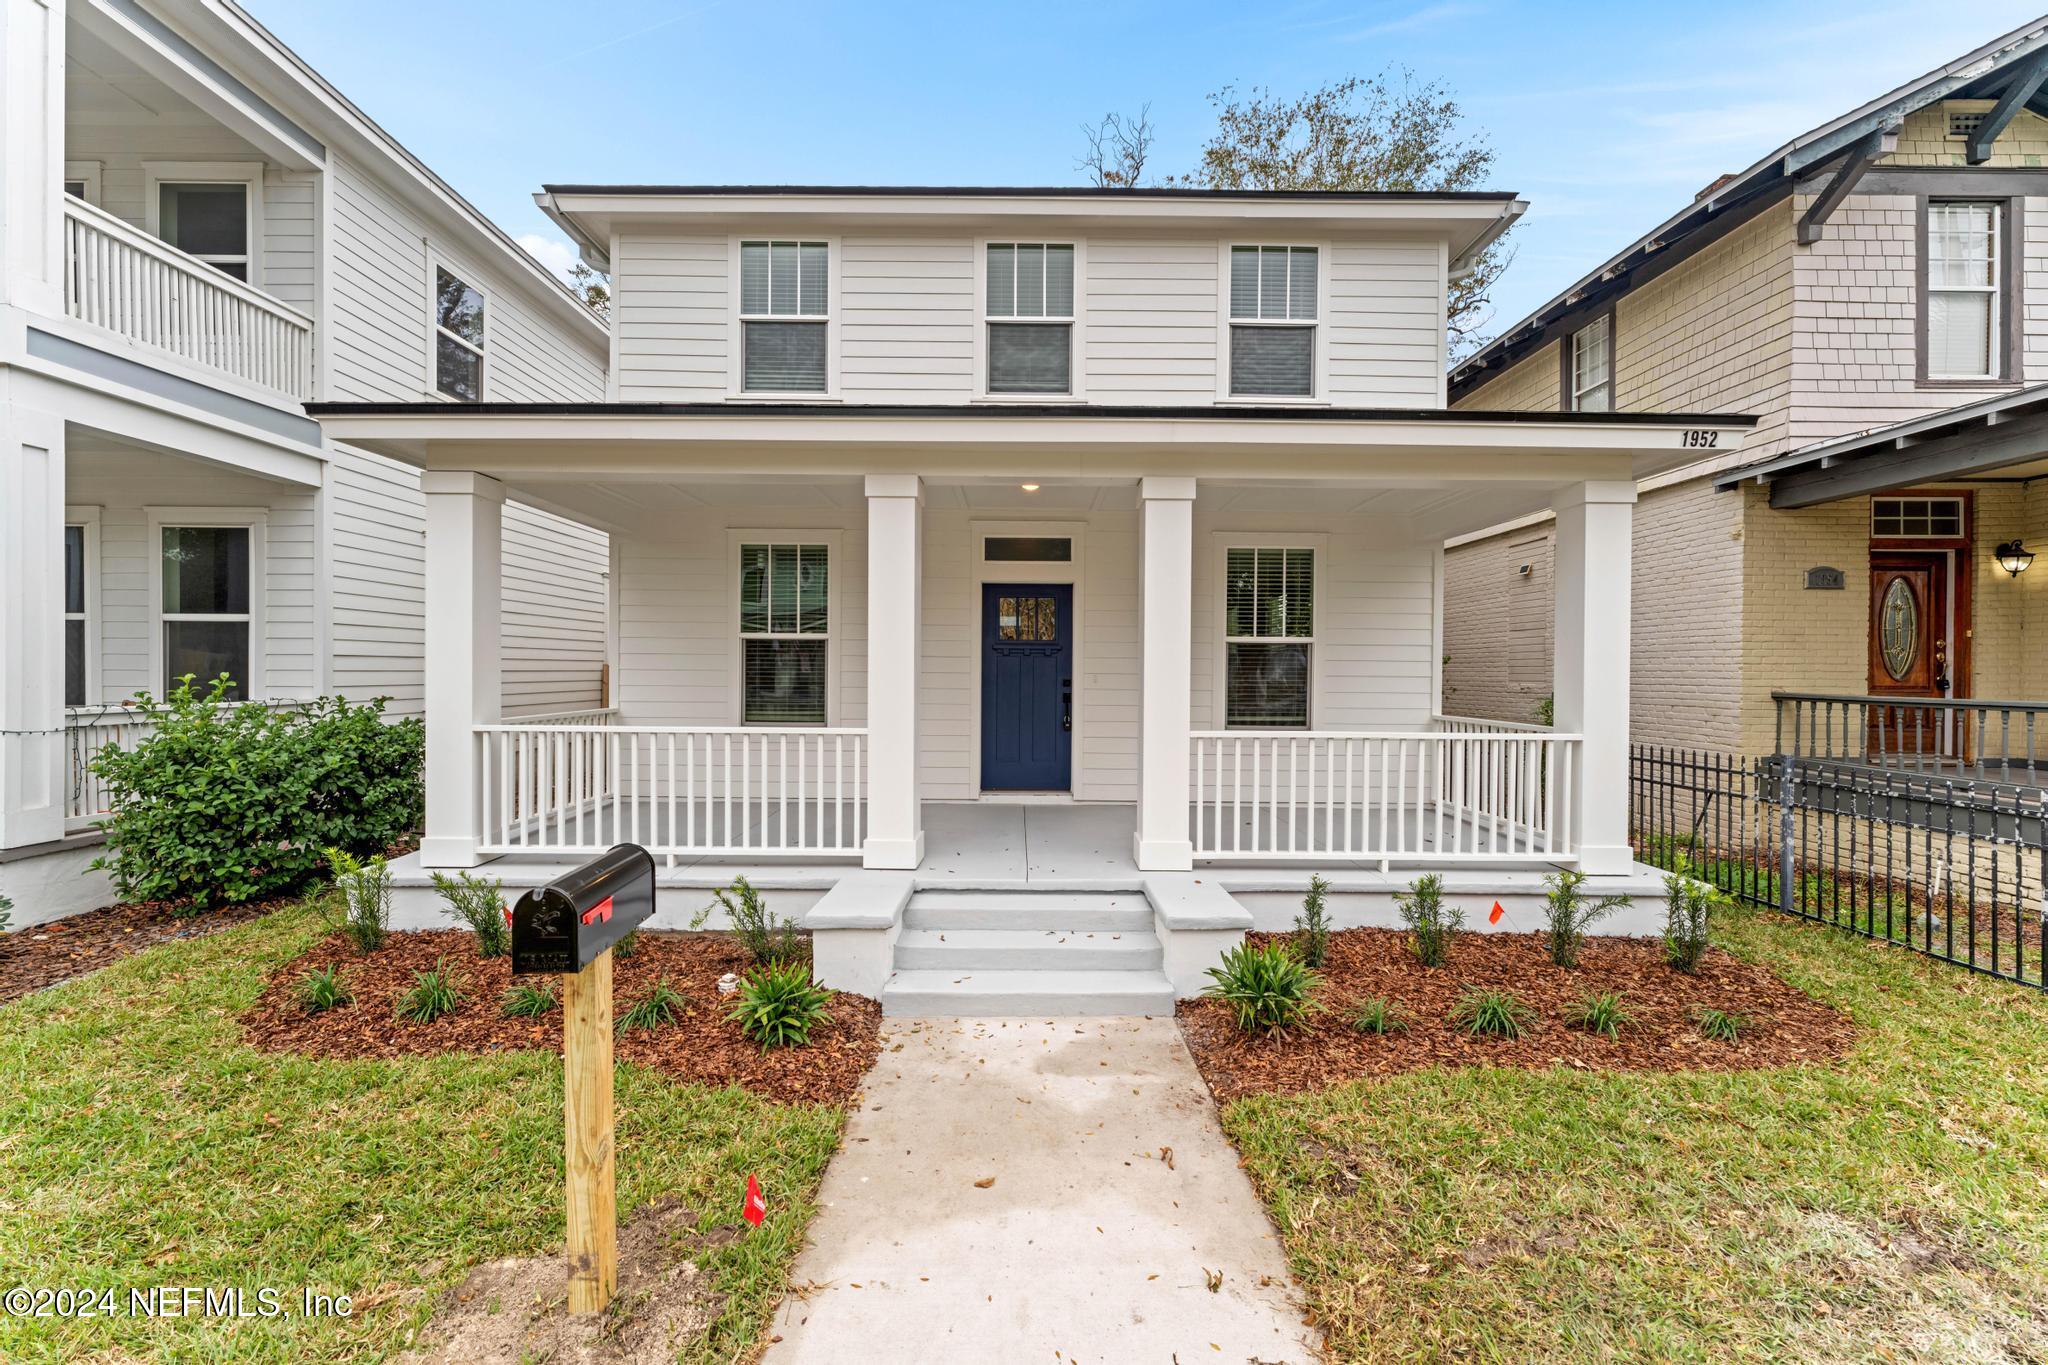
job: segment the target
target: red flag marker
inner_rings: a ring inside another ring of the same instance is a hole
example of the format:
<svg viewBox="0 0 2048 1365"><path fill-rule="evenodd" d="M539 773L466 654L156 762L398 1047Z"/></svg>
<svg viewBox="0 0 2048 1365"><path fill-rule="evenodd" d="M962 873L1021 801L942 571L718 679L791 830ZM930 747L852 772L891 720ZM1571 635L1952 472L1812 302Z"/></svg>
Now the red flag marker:
<svg viewBox="0 0 2048 1365"><path fill-rule="evenodd" d="M1498 924L1504 915L1504 908L1497 899L1493 904L1488 918L1490 924Z"/></svg>
<svg viewBox="0 0 2048 1365"><path fill-rule="evenodd" d="M766 1204L756 1176L750 1172L743 1207L743 1216L751 1225L758 1227L765 1218Z"/></svg>
<svg viewBox="0 0 2048 1365"><path fill-rule="evenodd" d="M614 907L613 897L607 897L582 914L581 920L583 924L589 925L599 920L608 921L612 918Z"/></svg>

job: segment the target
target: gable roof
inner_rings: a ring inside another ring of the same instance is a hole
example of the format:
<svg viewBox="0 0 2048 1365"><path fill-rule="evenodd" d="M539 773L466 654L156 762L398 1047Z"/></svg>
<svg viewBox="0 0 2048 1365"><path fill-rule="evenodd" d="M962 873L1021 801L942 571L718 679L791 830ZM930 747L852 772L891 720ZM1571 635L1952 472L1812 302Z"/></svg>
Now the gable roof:
<svg viewBox="0 0 2048 1365"><path fill-rule="evenodd" d="M1453 400L1499 374L1552 339L1563 319L1589 314L1634 288L1647 266L1658 273L1705 246L1765 206L1791 193L1796 180L1850 154L1859 142L1879 130L1896 127L1907 115L1947 99L1995 98L2012 79L2012 68L2024 59L2048 51L2048 15L2032 21L1784 143L1741 172L1722 178L1674 215L1603 262L1452 369L1448 386ZM2025 107L2048 118L2048 85L2027 100Z"/></svg>

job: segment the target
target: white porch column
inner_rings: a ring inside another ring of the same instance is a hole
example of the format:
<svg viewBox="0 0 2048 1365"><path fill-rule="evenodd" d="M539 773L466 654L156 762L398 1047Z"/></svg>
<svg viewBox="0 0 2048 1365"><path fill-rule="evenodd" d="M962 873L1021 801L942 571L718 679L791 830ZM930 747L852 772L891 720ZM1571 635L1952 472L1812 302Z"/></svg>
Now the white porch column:
<svg viewBox="0 0 2048 1365"><path fill-rule="evenodd" d="M1626 873L1634 860L1628 841L1628 750L1630 729L1631 545L1635 485L1627 480L1576 484L1556 497L1554 715L1558 731L1584 734L1582 760L1573 796L1582 870L1594 875Z"/></svg>
<svg viewBox="0 0 2048 1365"><path fill-rule="evenodd" d="M873 474L866 477L868 512L868 657L867 702L868 822L862 865L876 869L914 869L921 863L924 847L918 774L918 698L921 637L921 478L907 474Z"/></svg>
<svg viewBox="0 0 2048 1365"><path fill-rule="evenodd" d="M504 489L498 480L472 472L429 470L422 475L426 507L426 584L425 588L426 826L421 849L423 865L434 869L477 866L482 814L474 725L499 720L502 706L501 649L501 546Z"/></svg>
<svg viewBox="0 0 2048 1365"><path fill-rule="evenodd" d="M64 149L65 6L62 0L0 0L0 302L54 315L63 314L62 178Z"/></svg>
<svg viewBox="0 0 2048 1365"><path fill-rule="evenodd" d="M1196 494L1196 479L1148 476L1139 483L1140 518L1141 696L1139 790L1134 856L1141 871L1178 871L1192 868L1189 804L1191 705L1193 504Z"/></svg>
<svg viewBox="0 0 2048 1365"><path fill-rule="evenodd" d="M14 848L61 839L65 826L67 738L64 732L63 531L65 520L65 434L63 422L52 414L0 402L0 720L0 848Z"/></svg>

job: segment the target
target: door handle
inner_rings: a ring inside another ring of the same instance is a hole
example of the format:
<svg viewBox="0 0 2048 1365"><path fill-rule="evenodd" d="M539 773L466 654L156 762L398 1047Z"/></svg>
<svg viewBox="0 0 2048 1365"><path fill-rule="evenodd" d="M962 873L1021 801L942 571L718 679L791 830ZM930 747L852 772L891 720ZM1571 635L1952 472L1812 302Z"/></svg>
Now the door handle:
<svg viewBox="0 0 2048 1365"><path fill-rule="evenodd" d="M1063 679L1062 705L1063 709L1062 724L1063 731L1070 733L1073 727L1072 716L1072 678Z"/></svg>

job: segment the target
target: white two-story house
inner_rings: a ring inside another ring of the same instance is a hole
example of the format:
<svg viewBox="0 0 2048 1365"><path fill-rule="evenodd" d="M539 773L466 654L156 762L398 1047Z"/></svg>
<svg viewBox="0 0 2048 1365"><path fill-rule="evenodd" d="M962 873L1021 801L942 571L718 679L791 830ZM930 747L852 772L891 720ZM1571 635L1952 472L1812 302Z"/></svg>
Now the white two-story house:
<svg viewBox="0 0 2048 1365"><path fill-rule="evenodd" d="M161 695L184 675L232 677L234 696L284 703L326 694L390 697L393 714L418 714L423 704L425 509L418 470L333 439L304 408L309 400L596 402L606 396L606 329L576 296L234 4L221 0L0 0L0 612L0 890L15 899L17 924L104 902L106 882L82 875L106 801L87 764L105 742L133 742L138 726L121 705L140 691ZM515 502L502 551L507 713L553 713L599 707L606 650L608 549L601 530Z"/></svg>
<svg viewBox="0 0 2048 1365"><path fill-rule="evenodd" d="M879 993L890 1010L1155 1010L1195 987L1218 951L1316 870L1337 880L1341 912L1363 917L1422 868L1445 870L1462 893L1527 902L1538 872L1568 865L1636 887L1626 828L1630 525L1636 482L1703 446L1738 447L1750 420L1707 415L1458 413L1445 405L1445 298L1450 280L1523 209L1511 194L1217 193L1177 190L555 185L538 202L614 282L610 377L602 401L326 402L312 408L332 434L422 469L428 499L428 830L411 886L430 868L483 864L515 886L623 838L657 852L664 914L696 909L706 887L745 869L789 912L807 907L826 981ZM498 567L506 498L561 508L609 533L617 610L613 724L508 722ZM1556 727L1474 723L1442 714L1443 541L1446 537L1545 508L1558 515ZM1062 957L1044 929L1101 925L1086 957Z"/></svg>

